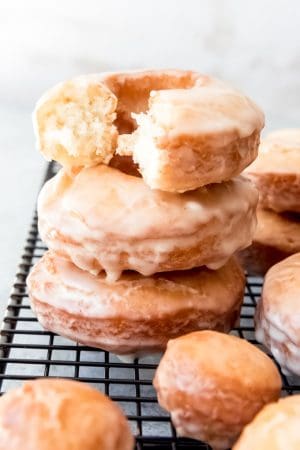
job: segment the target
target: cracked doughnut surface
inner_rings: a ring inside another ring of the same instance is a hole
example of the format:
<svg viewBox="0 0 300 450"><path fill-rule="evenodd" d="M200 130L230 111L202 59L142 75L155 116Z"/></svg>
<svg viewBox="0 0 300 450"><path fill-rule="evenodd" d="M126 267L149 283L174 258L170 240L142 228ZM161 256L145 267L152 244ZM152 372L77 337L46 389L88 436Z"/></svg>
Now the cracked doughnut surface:
<svg viewBox="0 0 300 450"><path fill-rule="evenodd" d="M79 269L72 263L48 251L35 266L28 279L28 287L32 307L44 328L90 346L97 347L122 355L138 355L163 351L169 339L188 332L201 329L215 329L228 333L237 323L243 298L245 279L242 269L234 258L219 270L213 271L203 268L198 268L188 271L168 272L145 277L135 272L125 272L118 281L111 283L106 280L104 272L96 276Z"/></svg>
<svg viewBox="0 0 300 450"><path fill-rule="evenodd" d="M118 280L123 270L135 270L146 276L162 271L183 270L204 265L213 269L221 267L236 251L248 246L251 242L256 222L257 191L250 181L240 177L225 183L210 185L191 192L180 194L151 190L140 178L128 175L105 165L99 165L82 170L74 176L69 176L63 169L43 187L38 200L39 229L41 237L51 249L60 255L70 259L80 268L95 274L104 269L111 280Z"/></svg>

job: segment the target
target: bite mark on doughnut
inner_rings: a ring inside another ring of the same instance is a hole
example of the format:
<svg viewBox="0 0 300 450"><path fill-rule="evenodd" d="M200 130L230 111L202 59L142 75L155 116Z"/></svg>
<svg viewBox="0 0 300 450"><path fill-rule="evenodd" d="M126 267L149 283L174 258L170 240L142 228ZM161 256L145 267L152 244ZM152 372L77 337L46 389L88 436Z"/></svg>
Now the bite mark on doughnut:
<svg viewBox="0 0 300 450"><path fill-rule="evenodd" d="M79 77L56 86L43 96L36 108L34 115L35 129L39 148L46 158L56 160L69 170L76 168L108 163L115 154L132 157L145 181L151 188L171 192L185 192L208 184L222 182L232 178L239 173L256 158L260 131L264 124L264 117L262 112L251 100L224 83L196 72L179 70L149 70L119 73L107 73Z"/></svg>

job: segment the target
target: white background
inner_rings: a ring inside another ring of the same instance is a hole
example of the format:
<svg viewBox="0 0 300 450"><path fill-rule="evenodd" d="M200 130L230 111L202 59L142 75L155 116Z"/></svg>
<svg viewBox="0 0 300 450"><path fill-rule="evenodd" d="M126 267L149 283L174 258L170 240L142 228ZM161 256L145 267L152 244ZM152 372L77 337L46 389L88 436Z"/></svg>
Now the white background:
<svg viewBox="0 0 300 450"><path fill-rule="evenodd" d="M24 1L0 1L0 146L2 165L0 180L1 205L0 230L0 308L7 300L9 289L31 216L42 174L43 160L35 150L30 115L36 100L43 91L60 80L82 73L144 67L191 68L223 78L231 82L251 96L261 105L266 114L266 129L299 125L300 101L300 5L298 0L136 0Z"/></svg>

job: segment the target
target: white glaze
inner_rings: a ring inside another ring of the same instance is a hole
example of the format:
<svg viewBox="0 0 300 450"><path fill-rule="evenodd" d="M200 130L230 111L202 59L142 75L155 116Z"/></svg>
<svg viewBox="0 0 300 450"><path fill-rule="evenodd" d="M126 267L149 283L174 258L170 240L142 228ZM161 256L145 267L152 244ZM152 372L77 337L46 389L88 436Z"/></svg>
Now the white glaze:
<svg viewBox="0 0 300 450"><path fill-rule="evenodd" d="M249 174L258 175L261 173L266 174L270 173L277 174L291 174L300 175L300 129L281 129L283 130L278 130L267 135L260 143L258 157L246 170Z"/></svg>
<svg viewBox="0 0 300 450"><path fill-rule="evenodd" d="M197 329L216 329L228 332L233 325L234 319L238 316L242 303L245 279L242 271L236 260L232 259L228 264L218 271L208 271L204 269L166 273L147 278L133 272L125 272L120 279L114 283L107 282L104 272L96 277L80 269L70 262L50 252L46 252L42 259L35 265L27 281L30 300L34 311L40 323L46 329L82 343L122 354L131 354L140 355L144 352L151 355L156 351L164 349L169 338Z"/></svg>
<svg viewBox="0 0 300 450"><path fill-rule="evenodd" d="M281 367L284 374L288 375L295 374L300 376L300 346L290 341L287 335L284 335L284 333L269 322L265 320L258 320L256 323L256 330L255 334L257 341L265 345L270 350L274 357ZM282 343L286 345L289 351L283 351L281 347Z"/></svg>
<svg viewBox="0 0 300 450"><path fill-rule="evenodd" d="M217 432L212 435L212 431L208 427L207 423L203 424L195 417L194 418L192 413L185 409L177 409L170 412L173 425L176 429L176 431L179 436L188 437L205 441L209 438L209 443L213 450L225 450L229 448L233 444L235 436L234 437L230 435L230 431L228 429L228 435L230 436L225 436L225 432L220 436L218 436Z"/></svg>
<svg viewBox="0 0 300 450"><path fill-rule="evenodd" d="M263 127L264 121L264 116L261 110L248 98L228 85L215 79L206 77L199 80L198 85L190 89L172 89L161 91L152 91L149 111L147 115L147 119L141 115L137 120L142 125L140 117L144 123L149 118L151 122L160 125L157 129L158 133L161 134L161 128L168 131L168 135L175 136L181 134L193 135L214 133L213 134L237 132L239 137L245 137L251 135L254 131ZM224 145L224 139L222 144L219 136L218 140L221 145Z"/></svg>
<svg viewBox="0 0 300 450"><path fill-rule="evenodd" d="M268 300L271 295L271 301L264 299L264 294L258 305L257 310L255 328L255 334L257 341L265 345L271 352L276 360L280 365L284 373L287 375L293 374L300 375L300 357L299 312L297 309L297 305L299 297L293 289L293 281L291 278L290 266L284 260L280 269L280 274L275 266L268 272L264 288L268 293ZM283 283L284 289L280 289L276 292L270 291L278 282ZM298 266L297 260L293 265L294 269Z"/></svg>
<svg viewBox="0 0 300 450"><path fill-rule="evenodd" d="M172 274L146 278L132 273L124 275L121 279L112 284L105 277L104 273L96 277L76 267L71 262L47 252L43 258L33 269L27 280L30 295L49 305L73 315L94 318L118 318L122 316L128 316L132 320L138 321L144 319L145 315L149 316L153 314L163 316L167 314L177 314L189 308L209 312L210 316L207 326L212 326L213 320L212 315L216 315L216 319L231 310L239 307L237 293L243 286L243 279L240 278L240 286L235 286L236 292L232 292L232 297L228 296L224 282L226 276L228 286L232 285L238 267L232 262L220 272L212 272L208 273L199 269L198 272ZM190 285L196 279L198 285ZM203 325L205 325L205 317L201 318ZM135 304L135 309L131 306Z"/></svg>
<svg viewBox="0 0 300 450"><path fill-rule="evenodd" d="M189 261L191 266L179 267L183 269L204 264L217 269L236 251L250 244L256 222L254 213L257 200L257 192L249 182L242 178L237 178L230 182L206 187L184 194L174 194L150 190L141 179L123 174L114 169L103 166L83 170L71 180L62 171L45 185L40 194L38 205L40 235L49 247L57 251L64 250L76 265L83 269L93 271L92 262L95 258L109 275L109 280L116 280L125 268L136 270L144 275L150 275L158 271L160 266L169 262L171 252L175 250L184 253L186 249L195 247L203 242L210 236L216 236L213 248L208 248L207 253L199 259ZM129 261L125 265L119 259L124 252L128 254ZM67 242L62 243L60 234Z"/></svg>

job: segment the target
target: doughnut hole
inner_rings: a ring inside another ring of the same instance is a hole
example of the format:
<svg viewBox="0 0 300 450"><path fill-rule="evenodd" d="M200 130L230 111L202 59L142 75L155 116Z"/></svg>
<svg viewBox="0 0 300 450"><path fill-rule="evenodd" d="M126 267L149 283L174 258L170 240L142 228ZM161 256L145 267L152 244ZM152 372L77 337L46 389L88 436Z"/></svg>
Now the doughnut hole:
<svg viewBox="0 0 300 450"><path fill-rule="evenodd" d="M206 441L215 450L224 450L230 448L236 440L243 429L267 403L277 401L280 395L281 379L279 372L276 366L268 356L256 347L245 340L237 337L210 330L203 330L190 333L168 341L167 349L160 362L154 377L153 383L157 393L159 404L170 413L172 420L178 435Z"/></svg>
<svg viewBox="0 0 300 450"><path fill-rule="evenodd" d="M185 89L192 88L195 84L197 78L195 73L190 71L184 71L170 70L165 72L155 71L139 72L133 73L109 74L104 78L104 82L107 86L118 98L117 113L115 124L118 130L119 134L131 134L137 127L136 119L132 117L132 113L139 114L147 111L149 106L149 100L151 91L174 89Z"/></svg>
<svg viewBox="0 0 300 450"><path fill-rule="evenodd" d="M163 72L156 71L116 74L110 74L105 77L104 82L109 89L115 94L118 99L118 103L116 111L117 114L115 122L119 135L117 152L121 159L116 160L127 163L129 156L136 171L129 173L128 170L122 170L126 165L122 164L119 169L133 175L139 176L138 167L140 168L146 180L154 178L159 170L161 160L164 156L156 147L153 141L152 136L159 133L155 126L148 115L151 98L151 92L160 90L179 89L188 89L194 86L199 75L189 71L175 71L171 70ZM145 139L141 141L137 140L135 131L138 125L142 125L141 133L143 134ZM135 154L139 156L132 162L133 149L135 147ZM116 167L113 160L112 166Z"/></svg>
<svg viewBox="0 0 300 450"><path fill-rule="evenodd" d="M151 101L151 93L155 91L174 89L188 89L195 86L196 80L200 76L190 71L174 71L170 70L165 72L152 71L144 72L117 74L111 74L106 77L104 81L109 88L118 98L117 113L115 124L118 130L119 136L117 153L124 157L133 156L133 147L135 150L134 161L140 169L147 183L155 177L161 164L161 160L164 156L155 145L152 136L160 134L157 126L153 124L148 114ZM138 135L134 132L138 126L142 125L141 132L143 135L143 140L137 139L140 130L137 130Z"/></svg>
<svg viewBox="0 0 300 450"><path fill-rule="evenodd" d="M100 163L108 163L113 155L117 141L117 130L113 123L116 117L115 111L117 100L111 92L95 78L83 77L60 84L44 95L38 103L34 115L34 121L39 148L47 159L54 159L67 168L94 165Z"/></svg>
<svg viewBox="0 0 300 450"><path fill-rule="evenodd" d="M141 176L140 172L138 171L138 167L134 162L131 156L121 156L117 154L115 155L114 155L109 164L109 166L119 170L120 171L126 174L140 178Z"/></svg>

